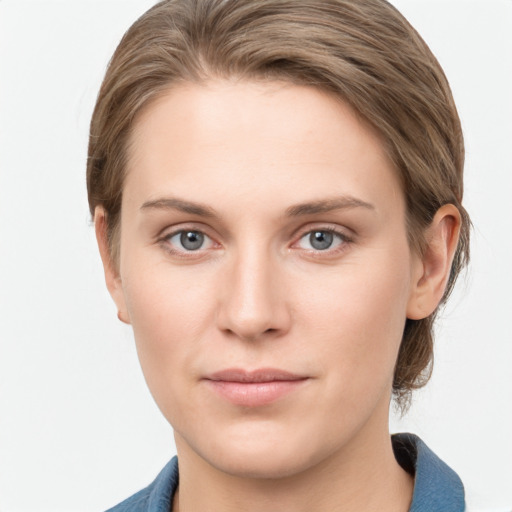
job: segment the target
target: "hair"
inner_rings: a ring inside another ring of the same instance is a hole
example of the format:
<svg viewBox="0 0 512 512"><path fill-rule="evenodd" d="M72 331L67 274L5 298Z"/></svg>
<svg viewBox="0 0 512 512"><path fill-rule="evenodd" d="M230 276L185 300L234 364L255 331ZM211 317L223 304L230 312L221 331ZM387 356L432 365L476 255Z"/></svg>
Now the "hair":
<svg viewBox="0 0 512 512"><path fill-rule="evenodd" d="M460 235L447 286L441 304L446 301L461 270L469 259L470 219L462 205L464 148L461 126L448 82L438 62L422 38L399 12L385 0L165 0L152 7L131 26L122 39L109 64L91 121L87 168L87 186L91 215L99 205L106 211L108 241L113 262L118 262L121 205L130 134L136 119L144 107L181 82L203 83L213 79L274 80L315 87L331 93L349 105L378 132L395 167L404 192L407 211L407 231L410 247L421 255L425 249L424 233L440 206L451 203L458 208L462 219ZM423 386L430 378L433 361L433 327L437 310L426 319L406 321L394 374L393 391L397 404L405 411L412 390Z"/></svg>

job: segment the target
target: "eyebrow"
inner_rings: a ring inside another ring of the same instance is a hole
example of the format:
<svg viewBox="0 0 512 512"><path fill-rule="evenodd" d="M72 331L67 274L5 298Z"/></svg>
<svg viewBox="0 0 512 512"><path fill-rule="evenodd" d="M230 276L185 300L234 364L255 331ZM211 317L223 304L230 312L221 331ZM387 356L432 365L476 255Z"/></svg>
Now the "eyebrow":
<svg viewBox="0 0 512 512"><path fill-rule="evenodd" d="M286 215L292 217L330 212L337 210L358 208L362 208L375 211L375 207L370 203L364 201L350 196L343 196L339 197L309 202L291 206L286 209Z"/></svg>
<svg viewBox="0 0 512 512"><path fill-rule="evenodd" d="M289 217L294 217L324 213L344 209L362 208L375 211L375 207L370 203L364 201L350 196L339 197L303 203L291 206L286 209L285 215ZM149 210L153 209L160 210L175 210L194 215L210 218L216 218L218 215L213 208L206 205L177 198L169 197L171 198L162 198L145 202L140 209L143 210Z"/></svg>
<svg viewBox="0 0 512 512"><path fill-rule="evenodd" d="M200 203L192 202L176 198L161 198L154 200L145 202L140 209L143 210L149 209L172 210L176 210L195 215L205 217L218 217L214 210L208 206Z"/></svg>

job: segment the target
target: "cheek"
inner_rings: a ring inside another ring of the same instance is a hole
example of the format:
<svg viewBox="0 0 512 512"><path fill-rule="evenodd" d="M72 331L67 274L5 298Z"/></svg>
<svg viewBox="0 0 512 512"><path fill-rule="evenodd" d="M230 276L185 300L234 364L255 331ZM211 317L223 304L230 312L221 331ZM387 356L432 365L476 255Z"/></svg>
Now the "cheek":
<svg viewBox="0 0 512 512"><path fill-rule="evenodd" d="M214 316L213 311L215 298L210 292L210 287L198 272L178 270L174 269L165 262L145 266L137 265L132 263L126 266L126 277L123 281L126 302L134 333L139 360L149 387L158 404L170 402L169 391L175 391L186 400L186 383L195 377L192 370L204 351L205 331L211 330Z"/></svg>
<svg viewBox="0 0 512 512"><path fill-rule="evenodd" d="M410 284L407 262L407 258L370 258L369 261L334 269L324 281L327 284L323 287L306 282L303 287L309 290L302 301L302 310L307 313L300 315L309 339L317 339L315 346L317 356L324 364L339 370L330 372L333 384L344 389L350 388L367 389L372 385L388 387L392 377L406 319L406 309Z"/></svg>

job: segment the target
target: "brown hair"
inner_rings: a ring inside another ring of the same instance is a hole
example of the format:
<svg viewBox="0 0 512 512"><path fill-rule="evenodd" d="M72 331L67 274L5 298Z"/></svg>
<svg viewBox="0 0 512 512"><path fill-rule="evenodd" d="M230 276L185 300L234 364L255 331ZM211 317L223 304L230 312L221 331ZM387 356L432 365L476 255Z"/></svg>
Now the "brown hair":
<svg viewBox="0 0 512 512"><path fill-rule="evenodd" d="M349 104L379 132L396 167L406 197L409 243L420 254L424 249L423 232L441 205L452 203L459 209L462 219L460 238L443 301L448 297L459 273L469 258L469 217L462 206L464 145L460 123L448 82L439 64L424 41L398 11L385 0L166 0L157 4L136 21L123 37L110 63L98 97L91 124L87 170L87 181L90 210L93 215L96 206L101 205L106 210L110 249L114 261L118 260L118 236L128 140L135 118L145 106L180 81L200 83L212 78L228 78L282 80L330 91ZM395 370L393 392L399 404L405 406L412 390L424 385L430 377L433 357L433 332L435 313L423 320L407 320Z"/></svg>

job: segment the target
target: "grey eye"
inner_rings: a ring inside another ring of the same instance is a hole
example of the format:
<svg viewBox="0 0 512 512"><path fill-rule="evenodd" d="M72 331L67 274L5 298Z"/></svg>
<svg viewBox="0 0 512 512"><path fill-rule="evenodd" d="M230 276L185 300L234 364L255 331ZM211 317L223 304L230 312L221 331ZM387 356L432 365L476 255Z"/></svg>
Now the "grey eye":
<svg viewBox="0 0 512 512"><path fill-rule="evenodd" d="M309 242L312 248L319 250L325 250L331 247L333 243L334 239L334 235L332 232L324 231L314 231L309 234Z"/></svg>
<svg viewBox="0 0 512 512"><path fill-rule="evenodd" d="M348 242L347 238L341 234L329 229L317 229L305 233L298 242L299 247L308 251L331 251L341 247Z"/></svg>
<svg viewBox="0 0 512 512"><path fill-rule="evenodd" d="M182 231L179 235L179 239L181 246L187 250L192 251L197 250L201 248L204 242L205 236L204 234L196 231Z"/></svg>
<svg viewBox="0 0 512 512"><path fill-rule="evenodd" d="M189 253L190 257L195 252L199 255L214 247L214 242L208 235L198 230L192 230L182 229L168 235L164 238L167 248L171 253L184 255Z"/></svg>

